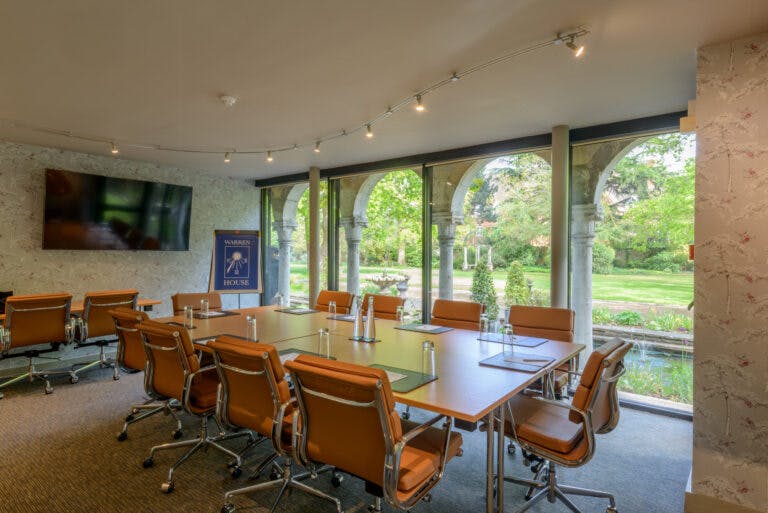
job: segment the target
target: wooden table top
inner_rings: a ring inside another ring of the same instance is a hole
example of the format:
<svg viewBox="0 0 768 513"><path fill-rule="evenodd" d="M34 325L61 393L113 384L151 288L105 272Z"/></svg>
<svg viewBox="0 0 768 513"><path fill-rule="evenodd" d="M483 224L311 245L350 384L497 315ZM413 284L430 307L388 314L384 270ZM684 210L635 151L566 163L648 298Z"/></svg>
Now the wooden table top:
<svg viewBox="0 0 768 513"><path fill-rule="evenodd" d="M535 348L515 347L516 352L554 357L553 362L539 372L529 373L479 365L480 361L500 353L505 348L500 343L477 341L478 332L456 329L439 334L427 334L395 329L397 321L380 319L376 321L376 333L381 342L367 343L350 340L353 327L351 322L328 319L326 312L298 315L278 312L272 306L237 310L240 315L206 319L194 319L191 338L196 341L203 341L224 334L244 336L246 331L246 315L256 316L259 342L275 344L278 350L293 348L316 352L317 333L320 328L328 328L331 333L331 354L339 360L365 365L378 364L418 371L421 367L422 341L429 340L435 343L435 366L438 379L407 393L394 393L398 402L447 415L470 422L479 421L495 408L518 393L541 376L577 355L585 346L580 344L549 341ZM183 322L182 316L153 319L161 322Z"/></svg>

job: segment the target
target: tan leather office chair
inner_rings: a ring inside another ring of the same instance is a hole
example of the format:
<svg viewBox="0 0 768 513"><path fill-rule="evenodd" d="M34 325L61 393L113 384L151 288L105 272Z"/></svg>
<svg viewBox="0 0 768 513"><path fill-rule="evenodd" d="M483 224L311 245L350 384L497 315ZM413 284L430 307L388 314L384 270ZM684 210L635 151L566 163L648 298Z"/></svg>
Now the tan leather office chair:
<svg viewBox="0 0 768 513"><path fill-rule="evenodd" d="M436 299L434 303L430 322L432 324L455 328L477 331L480 329L480 316L484 311L484 305L476 302Z"/></svg>
<svg viewBox="0 0 768 513"><path fill-rule="evenodd" d="M53 351L57 351L60 345L70 343L73 337L73 328L70 320L71 294L65 293L26 295L8 297L6 301L6 315L3 327L0 331L1 359L23 357L28 359L27 371L0 384L1 389L28 378L30 382L38 379L43 381L45 393L50 394L53 390L47 376L65 374L73 376L72 371L38 371L35 366L34 359ZM0 392L0 399L4 396Z"/></svg>
<svg viewBox="0 0 768 513"><path fill-rule="evenodd" d="M337 314L344 315L351 313L354 294L342 291L322 290L319 294L316 303L315 309L328 312L330 301L336 301L336 306Z"/></svg>
<svg viewBox="0 0 768 513"><path fill-rule="evenodd" d="M528 306L513 305L510 309L509 316L509 323L513 325L514 335L530 336L565 342L574 342L574 322L575 314L573 310L563 308ZM570 378L569 371L575 370L578 366L578 357L557 370L554 374L553 386L555 392L560 393L569 384Z"/></svg>
<svg viewBox="0 0 768 513"><path fill-rule="evenodd" d="M71 380L74 383L78 381L78 375L92 368L110 366L114 367L113 380L119 379L119 367L114 359L106 357L105 348L111 343L116 342L115 324L109 312L114 308L125 307L135 310L138 297L138 291L134 289L115 290L85 293L82 315L75 317L75 342L77 348L99 346L99 355L97 359L85 364L76 364L73 369L73 376Z"/></svg>
<svg viewBox="0 0 768 513"><path fill-rule="evenodd" d="M363 479L367 492L373 494L375 502L370 511L381 511L381 497L397 509L408 509L426 496L442 477L447 461L461 453L462 436L452 431L453 419L444 415L438 415L421 425L401 420L398 416L389 381L383 370L320 358L302 354L295 361L285 363L294 384L300 419L295 425L294 445L297 457L303 465L328 464ZM442 428L433 427L442 420Z"/></svg>
<svg viewBox="0 0 768 513"><path fill-rule="evenodd" d="M129 372L135 372L144 371L147 359L138 327L141 323L150 319L145 312L139 311L124 307L120 307L109 311L113 321L118 340L116 356L116 365ZM175 411L181 407L178 402L169 398L157 399L151 398L143 403L131 406L131 412L127 415L122 429L116 438L119 442L127 439L128 435L127 429L129 425L161 412L174 417L177 427L172 434L175 439L182 437L182 428L180 419L176 416Z"/></svg>
<svg viewBox="0 0 768 513"><path fill-rule="evenodd" d="M200 418L200 429L199 436L193 439L159 445L151 448L149 456L142 464L146 468L153 466L155 452L179 447L192 446L190 450L180 457L169 470L167 479L161 486L162 492L169 493L174 489L173 475L176 469L198 450L205 448L214 448L234 458L236 466L241 466L242 462L240 455L222 446L219 442L241 436L248 436L252 442L254 436L249 432L243 432L210 436L208 432L208 422L214 415L217 402L218 376L215 367L211 366L201 368L188 332L185 328L164 324L149 320L141 323L139 329L147 357L147 364L145 372L145 391L152 397L160 400L166 398L176 399L187 413ZM220 426L217 433L223 433Z"/></svg>
<svg viewBox="0 0 768 513"><path fill-rule="evenodd" d="M404 306L405 300L398 296L394 296L375 294L365 294L362 304L363 314L366 315L367 313L369 298L373 296L374 302L374 316L378 318L395 320L397 317L397 306Z"/></svg>
<svg viewBox="0 0 768 513"><path fill-rule="evenodd" d="M221 295L216 292L209 293L178 293L171 296L174 315L182 315L185 306L191 306L195 311L199 311L201 307L201 300L206 299L209 301L209 309L213 311L217 311L222 309Z"/></svg>
<svg viewBox="0 0 768 513"><path fill-rule="evenodd" d="M505 424L505 435L515 438L523 449L545 459L548 463L542 480L534 480L505 476L503 480L535 488L540 490L517 512L522 513L544 497L552 504L558 499L574 512L581 512L565 494L606 498L610 501L606 513L616 513L615 498L610 493L562 485L557 482L556 466L577 467L584 465L592 458L595 450L595 435L612 431L618 423L620 413L616 387L617 382L624 372L623 359L633 344L619 339L613 339L594 351L588 359L571 404L556 401L537 396L519 394L509 401L510 418Z"/></svg>
<svg viewBox="0 0 768 513"><path fill-rule="evenodd" d="M291 396L285 373L276 349L272 345L249 342L226 336L221 336L207 345L212 350L221 385L219 389L217 416L222 424L231 428L246 428L271 440L275 452L261 462L254 473L256 477L279 456L283 456L283 468L276 467L271 481L225 492L225 503L221 511L227 513L234 511L235 507L231 500L235 496L280 486L280 490L273 506L273 512L288 488L303 490L336 503L338 508L338 501L303 484L298 480L309 477L309 473L294 475L292 465L293 459L292 436L296 402Z"/></svg>

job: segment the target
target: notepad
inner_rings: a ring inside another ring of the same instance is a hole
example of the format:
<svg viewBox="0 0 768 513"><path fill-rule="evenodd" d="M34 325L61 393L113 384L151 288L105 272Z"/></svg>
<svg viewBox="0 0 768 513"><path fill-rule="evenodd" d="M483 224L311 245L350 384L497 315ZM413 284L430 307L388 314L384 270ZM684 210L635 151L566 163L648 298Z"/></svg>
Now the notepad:
<svg viewBox="0 0 768 513"><path fill-rule="evenodd" d="M292 361L296 359L300 354L301 353L296 352L288 352L290 353L280 354L280 360L282 364L284 364L288 361Z"/></svg>
<svg viewBox="0 0 768 513"><path fill-rule="evenodd" d="M437 334L449 331L451 331L453 328L443 326L427 324L404 324L406 325L395 326L395 329L407 331L411 331L423 333L428 333Z"/></svg>
<svg viewBox="0 0 768 513"><path fill-rule="evenodd" d="M396 372L385 370L385 372L391 384L392 383L401 380L407 377L405 374L401 374Z"/></svg>
<svg viewBox="0 0 768 513"><path fill-rule="evenodd" d="M198 314L202 317L215 317L228 315L224 312L216 311L210 311L207 313L200 313Z"/></svg>

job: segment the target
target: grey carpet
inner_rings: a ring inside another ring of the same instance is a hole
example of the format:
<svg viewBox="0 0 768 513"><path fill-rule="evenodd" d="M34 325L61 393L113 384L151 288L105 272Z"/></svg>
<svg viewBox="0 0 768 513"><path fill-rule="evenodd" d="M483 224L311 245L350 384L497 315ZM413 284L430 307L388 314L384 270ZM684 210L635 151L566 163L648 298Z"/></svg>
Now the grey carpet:
<svg viewBox="0 0 768 513"><path fill-rule="evenodd" d="M159 489L169 467L181 450L157 453L154 468L143 469L141 463L152 445L169 441L174 422L160 415L129 427L129 439L118 443L115 438L130 404L142 400L142 375L125 375L113 382L107 369L84 374L79 383L71 386L65 379L54 379L54 394L45 396L39 384L11 387L0 402L0 511L5 512L218 512L224 491L249 484L244 477L232 480L225 467L228 458L212 450L195 455L176 473L174 493L165 496ZM624 409L618 429L609 434L598 436L596 456L581 469L565 469L559 474L563 483L601 489L615 493L620 513L668 513L683 512L684 489L690 469L692 430L690 422ZM464 456L449 463L444 480L433 490L433 502L416 505L414 513L480 512L484 510L484 433L464 433ZM369 502L361 481L348 476L340 489L334 489L325 475L310 484L340 497L347 513L365 512ZM331 504L295 491L277 510L283 512L334 512ZM240 512L267 512L276 491L235 498ZM523 501L523 490L514 484L505 485L506 511L512 511ZM573 501L587 512L603 512L608 502L578 497ZM507 474L530 475L518 455L506 457ZM530 511L539 512L566 512L568 508L543 502ZM198 423L190 418L185 419L185 437L194 435ZM266 448L254 451L252 460L266 453Z"/></svg>

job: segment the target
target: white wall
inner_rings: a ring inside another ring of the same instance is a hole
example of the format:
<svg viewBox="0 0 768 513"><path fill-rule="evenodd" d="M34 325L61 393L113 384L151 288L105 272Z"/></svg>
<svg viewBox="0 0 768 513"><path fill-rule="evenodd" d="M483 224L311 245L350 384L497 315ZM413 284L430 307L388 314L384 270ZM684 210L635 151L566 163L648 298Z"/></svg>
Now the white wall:
<svg viewBox="0 0 768 513"><path fill-rule="evenodd" d="M137 288L143 297L163 300L152 315L169 315L171 311L170 295L182 291L207 291L214 229L260 229L259 191L252 182L219 177L198 172L153 164L0 141L0 204L2 211L0 222L0 290L12 290L18 294L66 291L73 293L75 300L80 299L86 291L119 288ZM193 186L190 251L91 251L41 250L46 167L88 173ZM257 295L242 295L242 306L257 304ZM225 295L225 307L237 307L237 295Z"/></svg>
<svg viewBox="0 0 768 513"><path fill-rule="evenodd" d="M768 118L768 33L709 47L698 50L697 106L697 130L695 286L694 437L692 488L697 501L709 497L768 513Z"/></svg>

